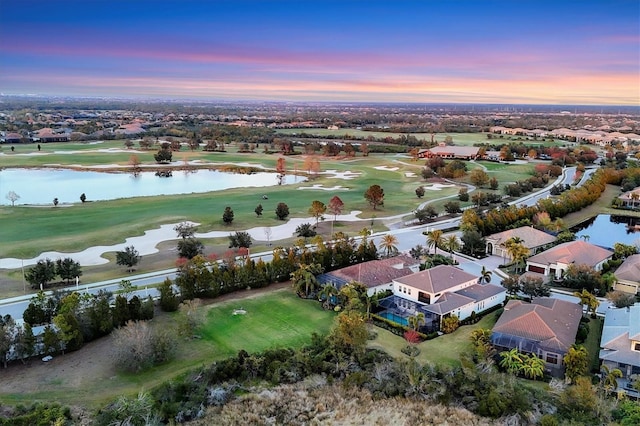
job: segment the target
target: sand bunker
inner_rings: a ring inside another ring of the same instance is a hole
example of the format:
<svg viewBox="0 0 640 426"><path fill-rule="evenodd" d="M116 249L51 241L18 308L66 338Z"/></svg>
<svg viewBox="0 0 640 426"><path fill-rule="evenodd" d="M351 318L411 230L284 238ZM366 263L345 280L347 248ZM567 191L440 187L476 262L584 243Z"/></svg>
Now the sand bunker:
<svg viewBox="0 0 640 426"><path fill-rule="evenodd" d="M436 183L428 186L424 186L422 187L426 190L439 191L443 189L444 188L454 187L457 185L451 184L444 184Z"/></svg>
<svg viewBox="0 0 640 426"><path fill-rule="evenodd" d="M413 172L406 172L404 173L405 177L411 178L412 177L416 177L416 174Z"/></svg>
<svg viewBox="0 0 640 426"><path fill-rule="evenodd" d="M374 167L374 169L388 171L397 171L398 169L398 167L380 166L376 166L378 167Z"/></svg>
<svg viewBox="0 0 640 426"><path fill-rule="evenodd" d="M334 176L327 176L330 178L335 178L339 179L350 180L355 178L361 176L361 172L353 172L349 171L339 172L336 170L329 170L322 172L319 174L332 175Z"/></svg>
<svg viewBox="0 0 640 426"><path fill-rule="evenodd" d="M325 187L321 184L314 184L313 186L309 187L299 187L298 190L319 190L330 191L345 190L349 190L349 188L346 188L339 185L338 186L330 187Z"/></svg>

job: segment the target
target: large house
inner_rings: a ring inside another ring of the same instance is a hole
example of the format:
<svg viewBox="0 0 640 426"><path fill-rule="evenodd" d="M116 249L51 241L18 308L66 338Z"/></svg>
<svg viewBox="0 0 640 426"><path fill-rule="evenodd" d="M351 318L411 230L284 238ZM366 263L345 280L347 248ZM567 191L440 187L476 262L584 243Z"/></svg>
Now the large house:
<svg viewBox="0 0 640 426"><path fill-rule="evenodd" d="M444 159L453 159L470 160L479 158L480 148L468 146L456 146L440 145L432 148L420 150L418 153L418 158L427 158L440 157Z"/></svg>
<svg viewBox="0 0 640 426"><path fill-rule="evenodd" d="M361 283L367 287L367 292L369 296L379 292L393 289L393 280L397 278L415 273L419 270L420 262L412 257L404 255L401 255L390 258L370 261L350 266L322 274L317 277L318 283L321 285L332 284L338 289L347 284L354 281Z"/></svg>
<svg viewBox="0 0 640 426"><path fill-rule="evenodd" d="M630 191L628 191L617 197L620 201L622 207L633 208L631 209L640 208L640 186Z"/></svg>
<svg viewBox="0 0 640 426"><path fill-rule="evenodd" d="M562 360L564 356L575 341L576 336L582 314L582 310L580 304L549 298L534 298L530 304L519 300L510 300L505 307L503 313L493 327L491 338L492 344L499 349L508 350L515 348L521 352L535 354L545 361L546 368L553 373L559 374L562 370Z"/></svg>
<svg viewBox="0 0 640 426"><path fill-rule="evenodd" d="M547 246L551 244L556 240L555 236L539 230L530 226L525 226L490 235L485 238L486 242L486 253L508 258L509 256L506 246L506 242L513 238L519 239L524 246L529 250L529 254L535 254L543 250Z"/></svg>
<svg viewBox="0 0 640 426"><path fill-rule="evenodd" d="M501 286L486 283L482 284L478 282L478 277L453 266L445 265L441 265L393 280L393 295L380 301L380 306L385 309L379 315L391 320L407 326L409 317L422 313L425 318L425 330L434 331L440 330L443 318L454 315L461 320L468 318L474 313L480 313L503 303L506 297L506 290Z"/></svg>
<svg viewBox="0 0 640 426"><path fill-rule="evenodd" d="M632 375L640 375L640 305L637 304L628 308L609 309L606 313L600 346L601 348L599 355L600 361L610 369L617 368L622 372L623 377L618 382L621 388L631 392L629 384Z"/></svg>
<svg viewBox="0 0 640 426"><path fill-rule="evenodd" d="M618 267L614 273L617 280L616 284L614 285L614 289L628 293L637 294L640 287L640 254L636 254L626 258L624 262Z"/></svg>
<svg viewBox="0 0 640 426"><path fill-rule="evenodd" d="M527 260L527 271L543 275L551 279L561 279L570 264L584 264L592 266L597 270L601 270L604 262L609 260L613 256L613 252L595 245L582 241L572 241L555 246L555 247L530 257Z"/></svg>

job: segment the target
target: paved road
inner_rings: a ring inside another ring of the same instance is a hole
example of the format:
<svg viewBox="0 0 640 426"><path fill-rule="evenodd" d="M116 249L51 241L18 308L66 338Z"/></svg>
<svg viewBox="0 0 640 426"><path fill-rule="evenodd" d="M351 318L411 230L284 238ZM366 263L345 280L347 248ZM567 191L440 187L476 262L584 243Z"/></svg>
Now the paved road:
<svg viewBox="0 0 640 426"><path fill-rule="evenodd" d="M425 225L395 229L389 231L376 234L372 236L376 246L380 246L381 238L385 235L391 233L398 239L398 251L407 251L417 245L426 246L426 239L422 232L439 229L444 230L459 227L461 218L445 219ZM171 269L142 275L134 275L124 278L131 281L132 285L140 288L134 294L143 297L150 295L155 298L159 292L154 288L149 288L161 283L167 278L174 280L176 276L176 269ZM8 314L17 319L21 318L33 295L26 295L7 299L0 300L0 315ZM67 289L85 291L94 294L101 290L113 292L119 290L120 279L68 287ZM534 205L538 200L549 196L550 187L537 191L511 203L518 205ZM555 183L569 184L573 182L575 175L575 166L564 170L563 174L557 179ZM252 253L251 257L255 259L261 258L266 262L271 261L271 251L261 253ZM595 169L587 169L580 183L581 185ZM482 264L475 262L466 267L481 269Z"/></svg>

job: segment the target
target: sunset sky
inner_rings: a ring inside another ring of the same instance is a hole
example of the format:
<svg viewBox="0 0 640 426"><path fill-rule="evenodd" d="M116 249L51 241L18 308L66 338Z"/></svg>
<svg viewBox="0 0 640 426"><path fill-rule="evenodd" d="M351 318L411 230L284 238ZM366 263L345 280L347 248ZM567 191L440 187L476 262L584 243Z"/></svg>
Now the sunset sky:
<svg viewBox="0 0 640 426"><path fill-rule="evenodd" d="M6 94L214 99L237 100L385 102L421 102L640 105L640 2L636 0L613 0L409 1L295 1L89 0L75 1L41 0L0 0L0 92Z"/></svg>

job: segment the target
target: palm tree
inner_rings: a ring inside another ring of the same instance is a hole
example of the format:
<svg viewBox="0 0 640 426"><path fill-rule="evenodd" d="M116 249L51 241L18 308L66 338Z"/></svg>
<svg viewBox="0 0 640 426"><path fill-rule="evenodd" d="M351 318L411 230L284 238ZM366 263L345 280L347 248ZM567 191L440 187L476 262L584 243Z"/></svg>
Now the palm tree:
<svg viewBox="0 0 640 426"><path fill-rule="evenodd" d="M632 192L630 195L630 199L632 200L632 209L635 209L635 202L639 200L640 198L640 193L636 192Z"/></svg>
<svg viewBox="0 0 640 426"><path fill-rule="evenodd" d="M413 316L409 317L408 321L410 326L414 329L413 330L417 331L420 327L421 326L426 324L425 320L425 316L423 312L418 312L413 315Z"/></svg>
<svg viewBox="0 0 640 426"><path fill-rule="evenodd" d="M522 370L525 376L526 377L535 380L539 377L543 377L544 373L545 362L535 354L530 354L532 355L524 357L524 362L522 366Z"/></svg>
<svg viewBox="0 0 640 426"><path fill-rule="evenodd" d="M318 295L319 299L322 303L323 308L328 309L332 305L331 299L338 294L338 290L333 283L328 283L324 285Z"/></svg>
<svg viewBox="0 0 640 426"><path fill-rule="evenodd" d="M438 247L442 246L444 241L443 238L443 231L439 230L432 230L427 233L427 247L430 251L430 247L434 247L434 254L436 254Z"/></svg>
<svg viewBox="0 0 640 426"><path fill-rule="evenodd" d="M573 295L579 298L579 303L582 307L587 306L587 313L591 311L594 315L600 303L597 299L596 296L591 293L585 289L580 292L574 292ZM585 313L583 308L583 314Z"/></svg>
<svg viewBox="0 0 640 426"><path fill-rule="evenodd" d="M522 356L523 355L518 352L517 348L514 348L509 351L505 351L500 354L501 360L499 365L504 368L510 373L515 374L521 370L524 364Z"/></svg>
<svg viewBox="0 0 640 426"><path fill-rule="evenodd" d="M446 238L445 237L444 246L446 247L450 254L451 259L453 260L453 252L459 250L461 246L460 240L458 238L454 233Z"/></svg>
<svg viewBox="0 0 640 426"><path fill-rule="evenodd" d="M299 269L291 273L291 279L296 292L301 296L308 297L312 290L313 290L318 286L316 275L322 273L322 267L318 264L300 264Z"/></svg>
<svg viewBox="0 0 640 426"><path fill-rule="evenodd" d="M486 269L484 265L480 273L479 282L482 283L483 281L487 283L488 283L491 281L492 277L492 271Z"/></svg>
<svg viewBox="0 0 640 426"><path fill-rule="evenodd" d="M608 392L614 391L618 386L617 379L623 377L623 374L621 370L617 368L610 369L607 365L603 364L601 367L602 379L601 383L604 390Z"/></svg>
<svg viewBox="0 0 640 426"><path fill-rule="evenodd" d="M387 258L392 256L392 255L397 253L398 251L397 247L398 241L397 237L392 234L385 234L381 239L380 245L380 249L384 250L385 254Z"/></svg>
<svg viewBox="0 0 640 426"><path fill-rule="evenodd" d="M523 241L517 237L513 237L508 240L504 244L508 254L516 265L516 272L518 272L520 264L523 263L529 252L528 247L524 246Z"/></svg>

